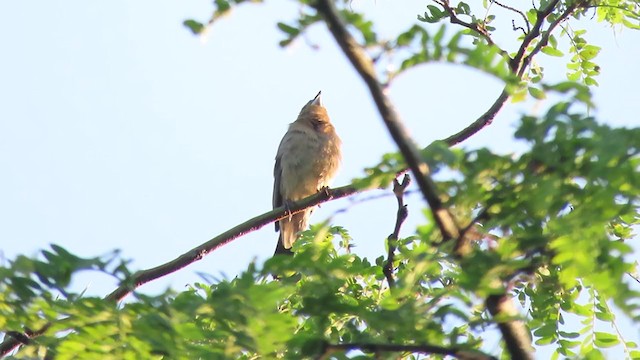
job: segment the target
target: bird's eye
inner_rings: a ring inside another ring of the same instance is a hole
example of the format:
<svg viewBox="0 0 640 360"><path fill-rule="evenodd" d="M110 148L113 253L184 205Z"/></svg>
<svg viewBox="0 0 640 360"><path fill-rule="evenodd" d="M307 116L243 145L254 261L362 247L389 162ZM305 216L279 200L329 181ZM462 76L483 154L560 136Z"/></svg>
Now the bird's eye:
<svg viewBox="0 0 640 360"><path fill-rule="evenodd" d="M322 127L324 122L323 121L321 118L315 117L311 119L311 121L314 128L315 129L317 130Z"/></svg>

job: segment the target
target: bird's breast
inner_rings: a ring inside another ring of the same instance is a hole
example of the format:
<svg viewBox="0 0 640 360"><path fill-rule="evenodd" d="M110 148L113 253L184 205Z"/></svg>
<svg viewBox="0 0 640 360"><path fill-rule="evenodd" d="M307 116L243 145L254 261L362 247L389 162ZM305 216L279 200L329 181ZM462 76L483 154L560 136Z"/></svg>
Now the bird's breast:
<svg viewBox="0 0 640 360"><path fill-rule="evenodd" d="M312 131L291 130L283 140L280 162L282 167L281 190L284 199L295 201L314 194L323 187L328 185L335 175L340 164L340 145L338 137Z"/></svg>

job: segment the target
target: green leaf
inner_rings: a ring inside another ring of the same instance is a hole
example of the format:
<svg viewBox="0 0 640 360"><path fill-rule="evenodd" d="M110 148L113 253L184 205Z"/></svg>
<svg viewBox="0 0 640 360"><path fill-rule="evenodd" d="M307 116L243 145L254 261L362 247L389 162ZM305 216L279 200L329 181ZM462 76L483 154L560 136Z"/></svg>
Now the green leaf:
<svg viewBox="0 0 640 360"><path fill-rule="evenodd" d="M280 30L293 37L297 36L300 32L300 29L297 28L278 21L277 26Z"/></svg>
<svg viewBox="0 0 640 360"><path fill-rule="evenodd" d="M543 46L545 47L542 47L541 52L550 56L559 57L561 57L565 55L559 50L555 48L547 46Z"/></svg>
<svg viewBox="0 0 640 360"><path fill-rule="evenodd" d="M196 35L201 34L204 30L205 26L201 23L194 20L184 20L183 25L189 29L192 33Z"/></svg>
<svg viewBox="0 0 640 360"><path fill-rule="evenodd" d="M530 95L539 100L546 99L546 93L542 90L537 88L531 87L529 87L528 90Z"/></svg>
<svg viewBox="0 0 640 360"><path fill-rule="evenodd" d="M615 346L619 344L619 338L615 335L607 333L601 332L594 332L595 337L594 342L596 346L604 348Z"/></svg>

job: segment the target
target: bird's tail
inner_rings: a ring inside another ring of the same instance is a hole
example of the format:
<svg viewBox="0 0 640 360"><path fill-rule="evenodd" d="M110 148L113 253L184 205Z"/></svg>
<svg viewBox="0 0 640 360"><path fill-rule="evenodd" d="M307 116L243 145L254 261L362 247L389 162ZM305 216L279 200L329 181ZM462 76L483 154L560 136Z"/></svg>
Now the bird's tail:
<svg viewBox="0 0 640 360"><path fill-rule="evenodd" d="M291 250L284 247L283 237L282 232L280 232L276 248L274 254L274 256L279 255L293 255L293 253Z"/></svg>
<svg viewBox="0 0 640 360"><path fill-rule="evenodd" d="M291 247L296 240L299 232L305 230L307 227L309 218L311 213L311 208L304 211L293 215L291 217L280 220L280 227L279 225L280 234L274 256L275 255L282 254L292 254Z"/></svg>

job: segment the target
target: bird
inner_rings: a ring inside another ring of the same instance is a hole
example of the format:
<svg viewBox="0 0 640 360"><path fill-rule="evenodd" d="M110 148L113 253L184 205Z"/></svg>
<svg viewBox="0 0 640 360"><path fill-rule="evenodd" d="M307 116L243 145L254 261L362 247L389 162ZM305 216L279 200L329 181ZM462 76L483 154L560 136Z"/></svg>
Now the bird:
<svg viewBox="0 0 640 360"><path fill-rule="evenodd" d="M275 160L274 173L273 204L274 209L284 205L287 209L290 203L312 195L328 187L338 172L342 159L341 147L342 143L331 122L326 109L322 104L320 91L315 97L303 106L296 120L290 124L287 131L279 144ZM294 254L291 250L293 243L297 240L299 232L306 229L313 208L309 208L301 212L292 214L274 223L276 231L280 231L278 241L274 255L285 254Z"/></svg>

